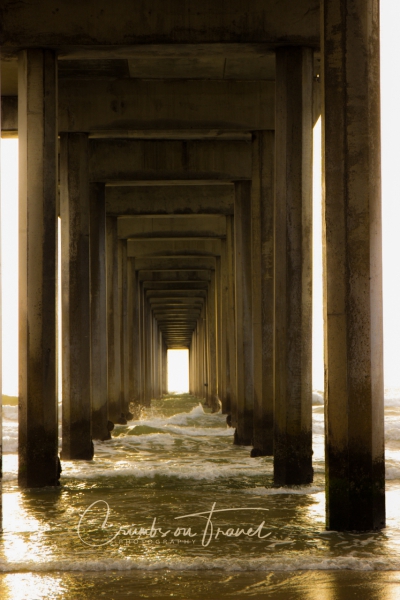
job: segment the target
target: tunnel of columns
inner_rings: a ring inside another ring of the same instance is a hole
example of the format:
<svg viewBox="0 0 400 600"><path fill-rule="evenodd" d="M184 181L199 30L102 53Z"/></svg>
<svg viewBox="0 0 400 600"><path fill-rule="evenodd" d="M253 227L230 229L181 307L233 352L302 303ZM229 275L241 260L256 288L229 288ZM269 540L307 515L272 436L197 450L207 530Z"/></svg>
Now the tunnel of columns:
<svg viewBox="0 0 400 600"><path fill-rule="evenodd" d="M19 137L19 483L27 487L56 486L59 479L57 423L57 294L62 294L62 460L92 460L94 439L107 440L111 426L167 392L167 349L189 349L190 391L214 411L221 409L234 429L234 443L247 446L254 456L273 456L275 486L312 483L311 367L312 305L312 129L322 112L324 179L323 183L326 471L327 528L342 530L378 529L385 525L381 284L378 0L338 0L232 1L223 8L208 0L142 0L134 13L128 1L77 3L32 0L20 3L4 0L0 9L2 57L2 135ZM61 290L57 285L57 219L61 218Z"/></svg>

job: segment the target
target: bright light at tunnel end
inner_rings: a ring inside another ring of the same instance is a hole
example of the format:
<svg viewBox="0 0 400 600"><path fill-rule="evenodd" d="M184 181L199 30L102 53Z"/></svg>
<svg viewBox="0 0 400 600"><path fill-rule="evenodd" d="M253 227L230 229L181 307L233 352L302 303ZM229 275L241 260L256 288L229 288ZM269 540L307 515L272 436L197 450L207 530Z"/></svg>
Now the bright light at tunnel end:
<svg viewBox="0 0 400 600"><path fill-rule="evenodd" d="M174 349L176 350L169 349L167 354L168 382L168 392L183 393L189 393L189 353L188 349Z"/></svg>

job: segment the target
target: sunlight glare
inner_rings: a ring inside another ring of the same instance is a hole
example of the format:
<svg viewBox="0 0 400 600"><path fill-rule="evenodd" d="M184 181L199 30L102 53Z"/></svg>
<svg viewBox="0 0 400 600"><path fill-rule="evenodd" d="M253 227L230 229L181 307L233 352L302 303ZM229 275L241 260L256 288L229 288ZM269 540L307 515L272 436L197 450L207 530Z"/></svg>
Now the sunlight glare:
<svg viewBox="0 0 400 600"><path fill-rule="evenodd" d="M189 392L189 351L186 349L180 349L178 350L168 350L167 358L168 364L168 392L187 393Z"/></svg>

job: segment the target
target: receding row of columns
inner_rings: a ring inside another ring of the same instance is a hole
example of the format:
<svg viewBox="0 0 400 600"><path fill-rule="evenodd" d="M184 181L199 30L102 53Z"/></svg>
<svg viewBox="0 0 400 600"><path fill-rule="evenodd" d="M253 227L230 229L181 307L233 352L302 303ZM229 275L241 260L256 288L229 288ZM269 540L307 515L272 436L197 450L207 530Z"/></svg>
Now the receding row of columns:
<svg viewBox="0 0 400 600"><path fill-rule="evenodd" d="M207 272L206 297L191 337L191 387L214 408L219 398L236 431L236 443L254 446L255 452L274 455L274 483L284 485L312 482L311 411L311 296L312 53L308 49L283 48L276 51L276 132L254 133L252 179L235 182L234 220L228 218L223 252L217 257L187 260L187 271L192 263ZM383 394L379 159L378 26L374 0L354 2L344 22L335 0L324 0L323 11L325 201L325 307L327 522L329 528L362 530L384 526ZM88 134L62 134L60 149L60 211L62 223L63 387L63 459L92 458L92 437L107 438L107 421L128 411L131 399L145 404L165 391L166 344L147 296L146 265L154 273L154 262L128 256L126 242L119 239L115 219L105 217L104 183L89 180ZM56 485L59 474L57 450L57 328L56 317L57 263L57 61L54 51L28 50L20 52L19 77L20 197L20 280L19 481L26 486ZM201 394L202 379L208 389Z"/></svg>

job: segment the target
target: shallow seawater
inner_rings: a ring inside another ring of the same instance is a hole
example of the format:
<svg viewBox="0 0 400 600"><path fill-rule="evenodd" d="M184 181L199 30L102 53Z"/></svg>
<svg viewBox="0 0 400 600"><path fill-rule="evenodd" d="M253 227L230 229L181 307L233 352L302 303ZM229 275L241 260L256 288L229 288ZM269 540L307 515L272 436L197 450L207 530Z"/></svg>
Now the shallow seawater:
<svg viewBox="0 0 400 600"><path fill-rule="evenodd" d="M326 599L354 597L400 598L399 578L395 572L400 569L400 397L392 393L386 399L387 477L387 527L382 532L354 534L325 531L325 513L322 398L314 394L313 416L314 482L310 486L274 489L272 479L273 463L270 457L250 458L249 448L233 446L233 430L227 426L224 414L210 414L197 399L189 395L167 396L154 402L137 421L115 427L111 441L95 443L94 461L64 461L60 489L22 490L17 487L17 407L4 406L3 438L5 446L3 496L3 531L0 552L0 597L6 599L84 598L213 598L228 597Z"/></svg>

